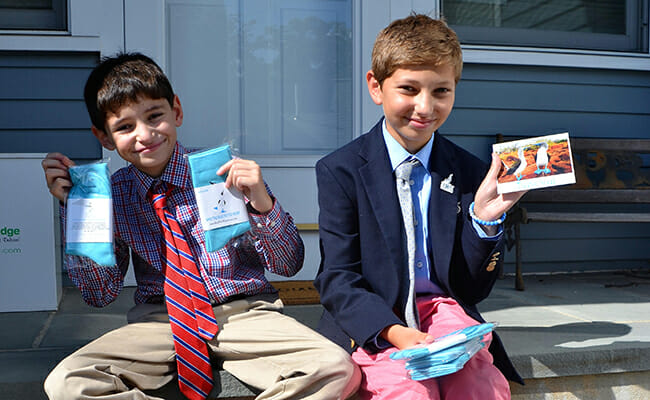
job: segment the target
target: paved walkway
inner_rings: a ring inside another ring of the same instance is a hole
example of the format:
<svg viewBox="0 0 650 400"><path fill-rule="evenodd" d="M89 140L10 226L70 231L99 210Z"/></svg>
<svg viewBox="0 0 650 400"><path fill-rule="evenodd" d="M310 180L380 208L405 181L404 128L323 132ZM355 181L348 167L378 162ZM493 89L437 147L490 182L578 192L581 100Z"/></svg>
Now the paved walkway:
<svg viewBox="0 0 650 400"><path fill-rule="evenodd" d="M499 281L490 298L481 304L480 309L487 320L499 322L497 330L524 379L623 372L650 371L650 270L632 272L598 273L567 275L525 276L526 290L522 292L513 289L513 279L509 277ZM42 389L42 382L48 372L62 357L107 331L126 323L125 313L132 304L133 288L127 288L117 301L104 309L93 309L83 303L75 288L65 287L58 312L0 313L0 399L45 399ZM287 312L313 327L317 323L320 306L287 306ZM650 382L641 387L650 395Z"/></svg>
<svg viewBox="0 0 650 400"><path fill-rule="evenodd" d="M650 371L650 270L636 272L600 273L571 275L525 276L526 291L517 291L504 281L499 282L489 298L479 307L486 319L500 323L497 330L502 338L510 355L524 379L558 376L594 374L629 371ZM650 382L648 382L649 397L650 399Z"/></svg>

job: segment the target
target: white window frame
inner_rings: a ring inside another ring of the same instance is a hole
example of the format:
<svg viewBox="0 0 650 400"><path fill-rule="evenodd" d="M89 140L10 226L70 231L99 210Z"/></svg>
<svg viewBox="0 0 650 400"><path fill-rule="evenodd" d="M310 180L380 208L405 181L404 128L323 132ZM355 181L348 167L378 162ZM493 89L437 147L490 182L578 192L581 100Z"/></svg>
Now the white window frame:
<svg viewBox="0 0 650 400"><path fill-rule="evenodd" d="M66 51L99 52L103 54L110 54L124 48L123 25L123 0L67 0L67 30L0 30L0 51Z"/></svg>
<svg viewBox="0 0 650 400"><path fill-rule="evenodd" d="M453 20L448 21L458 34L467 44L484 45L500 44L506 46L517 46L551 48L557 48L557 44L561 44L571 42L571 49L583 49L593 51L607 51L647 53L647 41L639 35L640 31L647 29L647 24L643 25L643 14L649 0L623 0L625 9L624 21L626 32L618 34L589 32L581 32L542 30L508 27L476 26L454 24ZM509 0L470 0L487 6L500 7L500 3L505 3ZM444 6L441 11L444 15ZM441 5L446 1L441 0Z"/></svg>
<svg viewBox="0 0 650 400"><path fill-rule="evenodd" d="M542 48L517 46L473 45L464 44L463 49L464 63L491 64L520 65L550 67L566 67L650 71L650 52L626 52L553 48ZM640 13L642 19L639 24L645 26L645 35L642 39L646 44L650 42L650 33L647 28L650 17L650 8L645 1L644 8ZM435 0L437 6L435 15L440 16L441 0Z"/></svg>
<svg viewBox="0 0 650 400"><path fill-rule="evenodd" d="M0 11L1 18L3 22L3 26L2 31L10 30L11 28L6 28L4 24L6 21L23 22L27 21L35 26L33 27L39 29L46 31L54 31L58 32L67 31L68 23L68 15L67 10L68 4L68 0L53 0L52 9L48 10L37 9L19 8L15 9L11 8L2 8ZM13 28L17 31L34 30L29 28ZM63 21L63 26L55 26Z"/></svg>

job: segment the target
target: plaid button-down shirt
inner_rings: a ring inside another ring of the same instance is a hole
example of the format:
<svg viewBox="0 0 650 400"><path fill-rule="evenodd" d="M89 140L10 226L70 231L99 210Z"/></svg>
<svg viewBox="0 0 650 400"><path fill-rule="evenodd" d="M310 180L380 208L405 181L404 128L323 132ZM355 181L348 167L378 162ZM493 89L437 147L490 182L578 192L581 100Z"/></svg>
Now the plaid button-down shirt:
<svg viewBox="0 0 650 400"><path fill-rule="evenodd" d="M66 255L65 260L69 277L81 291L82 296L88 304L101 307L111 303L123 288L123 278L129 266L129 250L134 252L134 270L137 286L134 298L137 304L146 302L163 295L164 267L164 242L159 220L151 204L147 199L147 192L159 179L175 187L167 200L168 208L177 218L195 259L211 300L220 303L235 295L251 295L275 291L264 276L265 269L273 273L284 276L293 276L302 266L304 255L304 246L290 215L285 212L274 198L273 208L264 215L257 214L249 206L249 215L252 229L240 237L233 239L223 248L215 252L207 252L205 245L205 237L199 215L184 148L178 143L161 178L154 179L130 165L119 170L111 176L114 215L115 251L117 263L114 267L99 266L87 257Z"/></svg>

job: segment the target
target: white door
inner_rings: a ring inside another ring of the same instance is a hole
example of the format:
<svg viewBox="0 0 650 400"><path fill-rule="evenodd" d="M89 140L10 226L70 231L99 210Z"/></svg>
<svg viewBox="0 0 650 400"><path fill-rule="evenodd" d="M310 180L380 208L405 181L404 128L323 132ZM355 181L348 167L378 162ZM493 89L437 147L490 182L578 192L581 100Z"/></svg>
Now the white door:
<svg viewBox="0 0 650 400"><path fill-rule="evenodd" d="M352 116L353 109L352 0L139 0L125 2L125 45L127 50L141 51L153 57L165 70L181 100L185 115L183 126L179 129L179 140L188 148L207 148L229 143L240 156L254 159L262 166L264 177L285 209L293 216L301 231L306 247L305 267L294 279L314 279L319 261L316 225L318 212L314 165L319 158L351 140L353 135Z"/></svg>

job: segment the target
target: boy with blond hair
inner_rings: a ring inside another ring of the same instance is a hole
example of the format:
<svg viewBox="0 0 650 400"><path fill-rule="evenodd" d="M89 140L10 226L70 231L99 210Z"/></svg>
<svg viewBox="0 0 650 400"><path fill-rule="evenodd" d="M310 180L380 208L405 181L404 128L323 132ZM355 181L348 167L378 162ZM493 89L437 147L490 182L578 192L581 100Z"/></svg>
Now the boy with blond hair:
<svg viewBox="0 0 650 400"><path fill-rule="evenodd" d="M443 137L438 131L451 113L462 68L462 51L456 35L444 22L421 15L413 15L393 22L378 34L372 53L372 69L365 75L371 99L383 108L384 117L370 131L320 160L316 167L320 211L319 222L322 261L315 283L325 309L319 328L321 332L351 352L363 375L360 393L362 399L481 399L510 399L508 379L521 382L496 334L486 335L486 347L480 351L458 372L443 377L417 381L408 378L402 361L390 360L389 355L396 351L428 343L434 339L462 328L485 322L475 306L491 292L503 259L503 240L501 228L506 212L524 193L497 195L496 180L501 161L493 154L489 172L483 162Z"/></svg>

